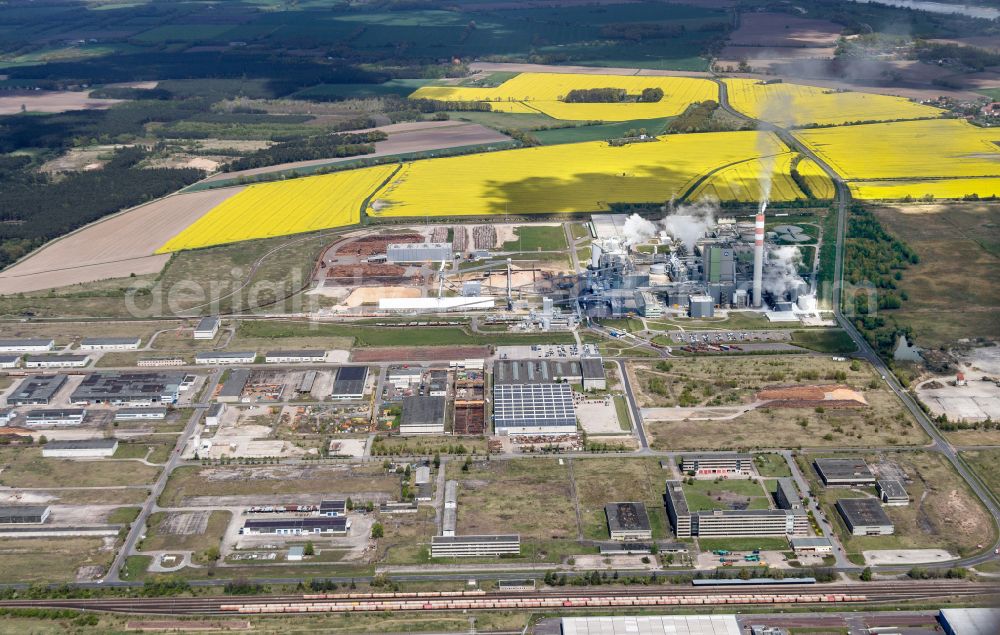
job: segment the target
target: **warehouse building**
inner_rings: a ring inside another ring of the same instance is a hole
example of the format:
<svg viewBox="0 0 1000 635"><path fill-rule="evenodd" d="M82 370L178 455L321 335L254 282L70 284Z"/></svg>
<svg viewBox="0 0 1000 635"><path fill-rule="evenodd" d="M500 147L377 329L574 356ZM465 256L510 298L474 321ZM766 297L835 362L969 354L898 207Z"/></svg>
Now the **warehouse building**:
<svg viewBox="0 0 1000 635"><path fill-rule="evenodd" d="M205 352L196 354L195 359L196 364L224 365L247 364L253 364L257 355L255 351L232 352L219 352Z"/></svg>
<svg viewBox="0 0 1000 635"><path fill-rule="evenodd" d="M219 402L211 405L206 412L205 421L206 426L214 427L219 425L222 417L226 411L226 403Z"/></svg>
<svg viewBox="0 0 1000 635"><path fill-rule="evenodd" d="M777 489L775 495L775 500L779 509L792 510L798 510L803 508L801 499L795 484L790 477L777 478Z"/></svg>
<svg viewBox="0 0 1000 635"><path fill-rule="evenodd" d="M90 357L86 355L64 354L50 354L46 355L26 355L24 364L26 368L37 369L70 368L79 368L84 367L90 362Z"/></svg>
<svg viewBox="0 0 1000 635"><path fill-rule="evenodd" d="M226 403L235 403L239 402L248 383L251 373L249 369L232 369L229 373L222 385L219 389L216 398L219 402Z"/></svg>
<svg viewBox="0 0 1000 635"><path fill-rule="evenodd" d="M270 351L266 353L264 363L321 363L325 361L326 357L326 350L295 350L291 351Z"/></svg>
<svg viewBox="0 0 1000 635"><path fill-rule="evenodd" d="M698 477L737 476L751 476L754 472L752 455L728 452L708 453L682 456L681 470L686 473L691 473Z"/></svg>
<svg viewBox="0 0 1000 635"><path fill-rule="evenodd" d="M134 408L121 408L116 411L114 417L114 421L129 421L152 420L165 420L167 413L167 407L136 407Z"/></svg>
<svg viewBox="0 0 1000 635"><path fill-rule="evenodd" d="M861 536L893 535L894 531L894 526L891 520L885 512L877 499L867 498L847 498L836 501L836 507L852 535Z"/></svg>
<svg viewBox="0 0 1000 635"><path fill-rule="evenodd" d="M850 458L819 458L814 461L814 467L826 486L874 486L876 481L875 477L866 462L860 458L854 457Z"/></svg>
<svg viewBox="0 0 1000 635"><path fill-rule="evenodd" d="M173 372L105 372L88 374L72 394L70 398L74 404L99 404L141 406L151 406L161 404L175 404L179 398L180 386L186 377L183 373Z"/></svg>
<svg viewBox="0 0 1000 635"><path fill-rule="evenodd" d="M516 534L510 535L480 535L458 536L432 536L431 557L496 557L504 555L515 555L520 554L520 537Z"/></svg>
<svg viewBox="0 0 1000 635"><path fill-rule="evenodd" d="M386 260L390 263L413 263L451 261L454 256L452 243L395 243L387 245Z"/></svg>
<svg viewBox="0 0 1000 635"><path fill-rule="evenodd" d="M697 536L705 537L716 536L782 536L807 535L809 531L809 521L806 512L801 509L792 510L776 509L754 510L711 510L691 512L680 481L667 481L665 501L668 515L677 537L682 538Z"/></svg>
<svg viewBox="0 0 1000 635"><path fill-rule="evenodd" d="M53 350L56 342L52 339L36 338L26 338L24 339L0 339L0 353L23 352L44 352Z"/></svg>
<svg viewBox="0 0 1000 635"><path fill-rule="evenodd" d="M640 616L605 616L565 617L561 618L561 635L743 635L735 615L642 615Z"/></svg>
<svg viewBox="0 0 1000 635"><path fill-rule="evenodd" d="M904 485L901 481L893 479L879 479L876 484L877 491L883 503L893 506L904 506L910 503L909 497Z"/></svg>
<svg viewBox="0 0 1000 635"><path fill-rule="evenodd" d="M368 366L343 366L338 369L333 386L331 397L336 400L359 400L363 398L367 381L368 371Z"/></svg>
<svg viewBox="0 0 1000 635"><path fill-rule="evenodd" d="M46 458L102 458L114 456L120 442L116 439L101 439L59 440L49 441L42 449L42 456Z"/></svg>
<svg viewBox="0 0 1000 635"><path fill-rule="evenodd" d="M402 411L399 429L400 435L419 435L432 434L439 435L444 433L446 398L441 396L410 396L402 399Z"/></svg>
<svg viewBox="0 0 1000 635"><path fill-rule="evenodd" d="M22 355L11 355L0 355L0 369L12 369L20 366L22 359Z"/></svg>
<svg viewBox="0 0 1000 635"><path fill-rule="evenodd" d="M582 383L583 389L587 391L594 390L607 390L606 375L602 357L589 357L581 359Z"/></svg>
<svg viewBox="0 0 1000 635"><path fill-rule="evenodd" d="M576 416L572 390L569 384L501 384L494 386L494 426L497 435L562 435L575 433L577 428Z"/></svg>
<svg viewBox="0 0 1000 635"><path fill-rule="evenodd" d="M132 338L128 337L108 337L104 338L85 338L81 340L80 346L80 350L93 351L117 351L138 350L141 340L139 337Z"/></svg>
<svg viewBox="0 0 1000 635"><path fill-rule="evenodd" d="M938 620L947 635L995 635L1000 632L1000 608L949 608L940 610Z"/></svg>
<svg viewBox="0 0 1000 635"><path fill-rule="evenodd" d="M793 552L797 555L820 555L831 554L833 551L833 545L829 539L822 537L791 537L790 542Z"/></svg>
<svg viewBox="0 0 1000 635"><path fill-rule="evenodd" d="M69 381L65 375L28 375L7 398L8 405L48 405L59 391Z"/></svg>
<svg viewBox="0 0 1000 635"><path fill-rule="evenodd" d="M239 532L243 535L344 535L348 533L351 525L350 520L344 516L338 517L320 517L255 520L246 520Z"/></svg>
<svg viewBox="0 0 1000 635"><path fill-rule="evenodd" d="M47 520L50 514L50 510L49 506L32 505L19 505L17 506L0 506L0 524L42 524Z"/></svg>
<svg viewBox="0 0 1000 635"><path fill-rule="evenodd" d="M653 537L647 512L644 504L640 502L616 502L605 505L605 511L611 540L626 541L649 540Z"/></svg>
<svg viewBox="0 0 1000 635"><path fill-rule="evenodd" d="M558 383L583 384L583 369L580 361L574 360L557 360L533 359L531 360L499 360L494 365L494 384L518 384L522 385Z"/></svg>
<svg viewBox="0 0 1000 635"><path fill-rule="evenodd" d="M458 485L457 481L450 480L445 483L444 506L442 521L442 536L449 537L454 537L456 533L457 521L457 503Z"/></svg>
<svg viewBox="0 0 1000 635"><path fill-rule="evenodd" d="M211 316L202 318L194 330L193 336L195 340L211 340L215 338L219 330L221 323L220 317L215 316Z"/></svg>
<svg viewBox="0 0 1000 635"><path fill-rule="evenodd" d="M83 409L41 409L28 412L25 417L25 426L30 427L55 426L77 426L82 424L86 416L87 411Z"/></svg>
<svg viewBox="0 0 1000 635"><path fill-rule="evenodd" d="M396 388L402 390L414 385L420 383L424 372L424 368L417 366L410 366L401 368L393 368L388 371L387 377L387 381Z"/></svg>
<svg viewBox="0 0 1000 635"><path fill-rule="evenodd" d="M345 516L347 509L345 500L341 499L322 500L319 507L319 514L320 516L333 518Z"/></svg>

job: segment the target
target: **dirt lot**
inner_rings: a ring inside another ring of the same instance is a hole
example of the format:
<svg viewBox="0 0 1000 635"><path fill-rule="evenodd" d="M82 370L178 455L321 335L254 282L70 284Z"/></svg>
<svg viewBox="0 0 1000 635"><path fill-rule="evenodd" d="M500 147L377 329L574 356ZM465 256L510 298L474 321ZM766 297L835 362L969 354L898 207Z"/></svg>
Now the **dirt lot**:
<svg viewBox="0 0 1000 635"><path fill-rule="evenodd" d="M1000 306L1000 285L991 283L1000 276L1000 260L997 256L997 246L1000 242L1000 203L922 204L884 206L877 209L876 214L889 231L907 243L920 256L920 262L904 271L899 287L910 296L901 309L890 312L896 320L913 327L917 345L926 348L947 345L960 338L1000 338L1000 322L995 318ZM949 319L940 319L945 313Z"/></svg>
<svg viewBox="0 0 1000 635"><path fill-rule="evenodd" d="M138 207L94 224L50 243L24 260L0 273L0 295L41 290L112 278L126 278L133 273L137 275L158 273L170 258L168 254L152 255L164 243L228 197L237 194L242 188L227 188L220 190L173 195Z"/></svg>
<svg viewBox="0 0 1000 635"><path fill-rule="evenodd" d="M649 516L654 538L668 538L668 525L663 504L664 482L669 473L661 469L658 459L595 458L591 459L573 459L572 470L577 498L579 502L584 535L587 539L608 540L609 536L604 506L612 502L644 502Z"/></svg>
<svg viewBox="0 0 1000 635"><path fill-rule="evenodd" d="M731 34L726 46L719 55L718 66L737 66L740 60L748 60L754 69L770 66L774 62L780 63L808 58L831 58L842 27L829 21L802 18L784 13L745 13L740 16L740 27Z"/></svg>
<svg viewBox="0 0 1000 635"><path fill-rule="evenodd" d="M847 553L858 553L868 550L941 548L963 556L976 552L976 544L992 544L995 540L995 532L988 514L947 461L937 453L918 451L914 452L889 452L878 455L863 455L877 476L887 470L891 473L902 472L905 476L905 486L912 502L906 506L884 506L895 526L895 535L882 537L861 537L847 536L843 523L833 506L837 499L874 495L873 487L857 491L840 488L824 488L820 486L815 471L810 462L821 454L799 455L798 459L800 468L810 481L812 492L816 494L826 514L840 534Z"/></svg>
<svg viewBox="0 0 1000 635"><path fill-rule="evenodd" d="M848 362L835 362L826 356L778 355L761 357L707 358L674 359L664 365L659 362L635 362L627 366L640 407L660 407L668 412L678 405L686 407L684 416L662 421L646 421L645 428L654 449L725 449L748 448L893 445L919 444L926 441L924 434L868 364L859 364L854 371ZM859 392L871 407L826 409L819 401L815 407L790 409L770 407L755 401L759 390L765 387L820 384L824 381L845 385Z"/></svg>
<svg viewBox="0 0 1000 635"><path fill-rule="evenodd" d="M358 362L403 361L420 361L474 359L486 358L489 354L488 348L479 346L451 347L430 346L430 347L396 348L386 348L374 347L366 349L352 351L351 361Z"/></svg>
<svg viewBox="0 0 1000 635"><path fill-rule="evenodd" d="M14 449L0 450L0 465L4 466L0 474L0 484L10 487L43 488L76 487L104 487L126 485L136 485L152 483L160 470L134 461L123 461L103 460L81 461L66 459L42 458L40 448Z"/></svg>
<svg viewBox="0 0 1000 635"><path fill-rule="evenodd" d="M211 177L209 181L222 180L290 169L352 161L398 154L429 151L455 147L504 142L510 139L497 131L477 124L458 121L432 121L430 122L414 122L390 125L378 129L386 131L390 136L387 140L375 143L375 152L358 157L350 157L342 159L324 159L294 162L259 168L218 174Z"/></svg>
<svg viewBox="0 0 1000 635"><path fill-rule="evenodd" d="M457 534L492 534L500 532L520 533L523 540L543 540L576 539L579 531L572 496L572 487L568 465L560 465L557 459L531 459L474 463L468 472L462 472L460 463L454 462L447 464L447 478L458 480Z"/></svg>
<svg viewBox="0 0 1000 635"><path fill-rule="evenodd" d="M141 321L129 322L65 322L51 323L29 322L7 322L0 329L0 338L37 338L50 337L55 340L57 346L73 345L78 346L79 340L85 337L123 337L136 336L141 338L140 346L144 346L155 331L170 328L181 323L168 321L145 322Z"/></svg>
<svg viewBox="0 0 1000 635"><path fill-rule="evenodd" d="M99 570L102 574L113 560L114 552L109 540L98 538L47 538L13 539L7 538L0 547L0 582L43 582L47 583L76 581L81 568L86 567L91 578Z"/></svg>
<svg viewBox="0 0 1000 635"><path fill-rule="evenodd" d="M233 515L227 511L204 512L156 512L150 516L147 534L140 547L142 551L166 550L164 551L190 551L197 555L213 547L218 547Z"/></svg>
<svg viewBox="0 0 1000 635"><path fill-rule="evenodd" d="M308 501L349 496L358 501L380 501L399 496L399 477L384 474L381 464L360 466L321 466L215 467L202 467L186 466L177 469L172 473L159 503L164 506L218 506L260 504L264 499L272 503L302 503L307 496Z"/></svg>

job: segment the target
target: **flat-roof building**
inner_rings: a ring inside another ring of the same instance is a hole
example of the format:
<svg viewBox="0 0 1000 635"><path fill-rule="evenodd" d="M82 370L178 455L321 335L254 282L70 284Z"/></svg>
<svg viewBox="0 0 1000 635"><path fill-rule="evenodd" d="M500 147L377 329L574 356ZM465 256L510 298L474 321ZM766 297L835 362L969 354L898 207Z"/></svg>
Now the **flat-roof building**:
<svg viewBox="0 0 1000 635"><path fill-rule="evenodd" d="M0 339L0 353L19 352L43 352L53 350L56 342L52 339L42 338L16 338L14 339Z"/></svg>
<svg viewBox="0 0 1000 635"><path fill-rule="evenodd" d="M1000 632L1000 608L949 608L940 610L938 620L947 635L995 635Z"/></svg>
<svg viewBox="0 0 1000 635"><path fill-rule="evenodd" d="M15 506L0 506L0 524L41 524L45 522L50 514L50 510L49 506L34 505L17 505Z"/></svg>
<svg viewBox="0 0 1000 635"><path fill-rule="evenodd" d="M0 356L0 368L5 369L10 369L19 367L23 356L15 354L4 354Z"/></svg>
<svg viewBox="0 0 1000 635"><path fill-rule="evenodd" d="M215 316L211 316L202 318L194 330L193 337L197 340L211 340L215 338L220 327L221 321L219 317Z"/></svg>
<svg viewBox="0 0 1000 635"><path fill-rule="evenodd" d="M86 416L87 411L83 409L41 409L28 412L25 416L25 426L30 427L55 426L76 426L82 424Z"/></svg>
<svg viewBox="0 0 1000 635"><path fill-rule="evenodd" d="M433 536L431 546L431 557L495 557L503 555L515 555L520 553L520 537L516 534L510 535L479 535L457 536Z"/></svg>
<svg viewBox="0 0 1000 635"><path fill-rule="evenodd" d="M139 367L158 367L181 366L185 364L184 358L148 358L146 359L141 359L135 364Z"/></svg>
<svg viewBox="0 0 1000 635"><path fill-rule="evenodd" d="M142 339L138 337L95 337L93 338L82 338L80 345L80 350L93 351L113 351L138 350Z"/></svg>
<svg viewBox="0 0 1000 635"><path fill-rule="evenodd" d="M682 457L681 469L686 473L692 473L696 476L708 476L753 475L753 460L751 455L732 452L721 452L719 453L707 453L688 455Z"/></svg>
<svg viewBox="0 0 1000 635"><path fill-rule="evenodd" d="M246 535L311 535L334 534L344 535L348 533L351 525L350 521L346 516L334 517L317 516L316 517L257 520L246 520L239 534Z"/></svg>
<svg viewBox="0 0 1000 635"><path fill-rule="evenodd" d="M346 504L346 500L341 499L322 500L319 507L319 515L321 516L334 518L344 516L347 510Z"/></svg>
<svg viewBox="0 0 1000 635"><path fill-rule="evenodd" d="M70 400L76 404L99 404L141 406L176 403L179 397L180 385L186 375L176 372L125 371L123 372L96 372L87 375L82 382L71 395Z"/></svg>
<svg viewBox="0 0 1000 635"><path fill-rule="evenodd" d="M442 396L410 396L402 399L402 411L399 429L401 435L413 435L434 434L439 435L444 433L446 398Z"/></svg>
<svg viewBox="0 0 1000 635"><path fill-rule="evenodd" d="M244 391L249 381L251 373L249 369L232 369L220 388L217 393L216 398L219 402L226 403L236 403L240 401Z"/></svg>
<svg viewBox="0 0 1000 635"><path fill-rule="evenodd" d="M69 379L64 375L28 375L7 398L8 405L48 405Z"/></svg>
<svg viewBox="0 0 1000 635"><path fill-rule="evenodd" d="M853 457L849 458L819 458L814 461L814 467L826 486L862 486L875 485L876 479L866 462L862 458Z"/></svg>
<svg viewBox="0 0 1000 635"><path fill-rule="evenodd" d="M846 498L837 500L836 507L852 535L859 536L890 535L894 534L894 525L877 499L869 498Z"/></svg>
<svg viewBox="0 0 1000 635"><path fill-rule="evenodd" d="M387 374L387 381L400 390L416 384L420 383L425 369L418 366L409 366L404 368L394 368L389 370Z"/></svg>
<svg viewBox="0 0 1000 635"><path fill-rule="evenodd" d="M26 368L36 369L41 368L79 368L84 367L90 362L90 357L86 355L66 354L43 354L39 355L26 355L24 363Z"/></svg>
<svg viewBox="0 0 1000 635"><path fill-rule="evenodd" d="M879 479L876 484L876 488L883 503L893 506L904 506L909 504L909 497L904 485L901 481L894 479Z"/></svg>
<svg viewBox="0 0 1000 635"><path fill-rule="evenodd" d="M641 615L639 616L605 616L565 617L561 618L561 635L743 635L735 615Z"/></svg>
<svg viewBox="0 0 1000 635"><path fill-rule="evenodd" d="M787 477L777 478L777 487L775 496L775 500L779 509L792 510L802 509L802 502L796 486L792 478Z"/></svg>
<svg viewBox="0 0 1000 635"><path fill-rule="evenodd" d="M653 537L647 512L644 504L640 502L616 502L605 505L605 511L611 540L649 540Z"/></svg>
<svg viewBox="0 0 1000 635"><path fill-rule="evenodd" d="M222 417L226 411L226 403L219 402L211 404L206 412L205 421L205 425L211 427L218 426Z"/></svg>
<svg viewBox="0 0 1000 635"><path fill-rule="evenodd" d="M563 435L576 433L577 425L572 389L568 384L502 384L494 386L494 425L496 433L500 435Z"/></svg>
<svg viewBox="0 0 1000 635"><path fill-rule="evenodd" d="M666 494L665 498L667 514L678 538L697 536L705 537L716 536L788 536L809 534L809 521L806 513L803 509L720 510L690 511L681 481L666 481Z"/></svg>
<svg viewBox="0 0 1000 635"><path fill-rule="evenodd" d="M521 385L558 383L567 382L571 384L583 384L583 370L580 360L562 360L530 359L528 360L498 360L494 365L494 385L517 384Z"/></svg>
<svg viewBox="0 0 1000 635"><path fill-rule="evenodd" d="M587 357L580 360L582 375L582 385L585 390L607 390L607 385L605 369L603 363L603 359L599 357Z"/></svg>
<svg viewBox="0 0 1000 635"><path fill-rule="evenodd" d="M115 421L157 420L165 420L167 413L167 407L135 407L131 408L127 407L118 409L115 413L114 418Z"/></svg>
<svg viewBox="0 0 1000 635"><path fill-rule="evenodd" d="M410 263L452 261L454 253L452 243L395 243L387 245L386 251L386 260L391 263Z"/></svg>
<svg viewBox="0 0 1000 635"><path fill-rule="evenodd" d="M325 361L326 357L326 350L291 350L289 351L270 351L265 354L265 363L321 363Z"/></svg>
<svg viewBox="0 0 1000 635"><path fill-rule="evenodd" d="M414 484L419 485L430 482L431 478L430 471L430 467L425 465L417 467L414 471Z"/></svg>
<svg viewBox="0 0 1000 635"><path fill-rule="evenodd" d="M118 449L119 441L115 438L110 439L99 438L95 439L63 440L50 441L42 447L42 456L46 458L101 458L113 456Z"/></svg>
<svg viewBox="0 0 1000 635"><path fill-rule="evenodd" d="M457 481L452 480L448 480L445 485L444 502L444 507L442 519L442 536L449 537L454 537L456 533L457 523L457 505L458 485Z"/></svg>
<svg viewBox="0 0 1000 635"><path fill-rule="evenodd" d="M824 537L791 537L790 542L793 552L798 555L828 554L833 552L833 546L830 540Z"/></svg>
<svg viewBox="0 0 1000 635"><path fill-rule="evenodd" d="M204 352L195 354L195 364L225 365L242 364L253 364L257 355L255 351L226 352L220 351L215 352Z"/></svg>
<svg viewBox="0 0 1000 635"><path fill-rule="evenodd" d="M342 366L337 371L332 390L332 398L336 400L359 400L363 398L368 374L368 366Z"/></svg>

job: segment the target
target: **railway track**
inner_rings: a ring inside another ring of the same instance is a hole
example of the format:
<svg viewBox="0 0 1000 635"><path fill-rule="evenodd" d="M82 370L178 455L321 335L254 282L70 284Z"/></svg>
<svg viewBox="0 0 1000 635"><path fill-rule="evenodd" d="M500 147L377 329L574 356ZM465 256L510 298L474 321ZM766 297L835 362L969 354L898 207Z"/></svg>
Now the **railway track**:
<svg viewBox="0 0 1000 635"><path fill-rule="evenodd" d="M37 608L61 608L88 611L159 615L215 615L329 612L427 611L605 608L669 606L786 604L816 605L898 602L946 597L1000 594L999 585L959 582L934 581L930 582L771 586L744 588L649 587L608 589L599 587L576 589L508 593L456 592L321 594L302 594L246 597L230 596L159 598L104 598L0 601L0 607Z"/></svg>

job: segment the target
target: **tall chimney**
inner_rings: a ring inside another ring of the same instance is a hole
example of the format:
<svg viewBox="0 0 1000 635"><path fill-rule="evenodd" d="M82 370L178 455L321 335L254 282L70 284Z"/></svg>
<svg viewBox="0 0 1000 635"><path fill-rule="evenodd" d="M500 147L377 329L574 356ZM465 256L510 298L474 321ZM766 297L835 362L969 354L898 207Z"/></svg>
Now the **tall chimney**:
<svg viewBox="0 0 1000 635"><path fill-rule="evenodd" d="M754 263L753 278L752 299L754 308L760 308L762 305L762 274L764 251L765 219L764 210L764 204L762 204L760 210L756 216L755 223L755 234Z"/></svg>

